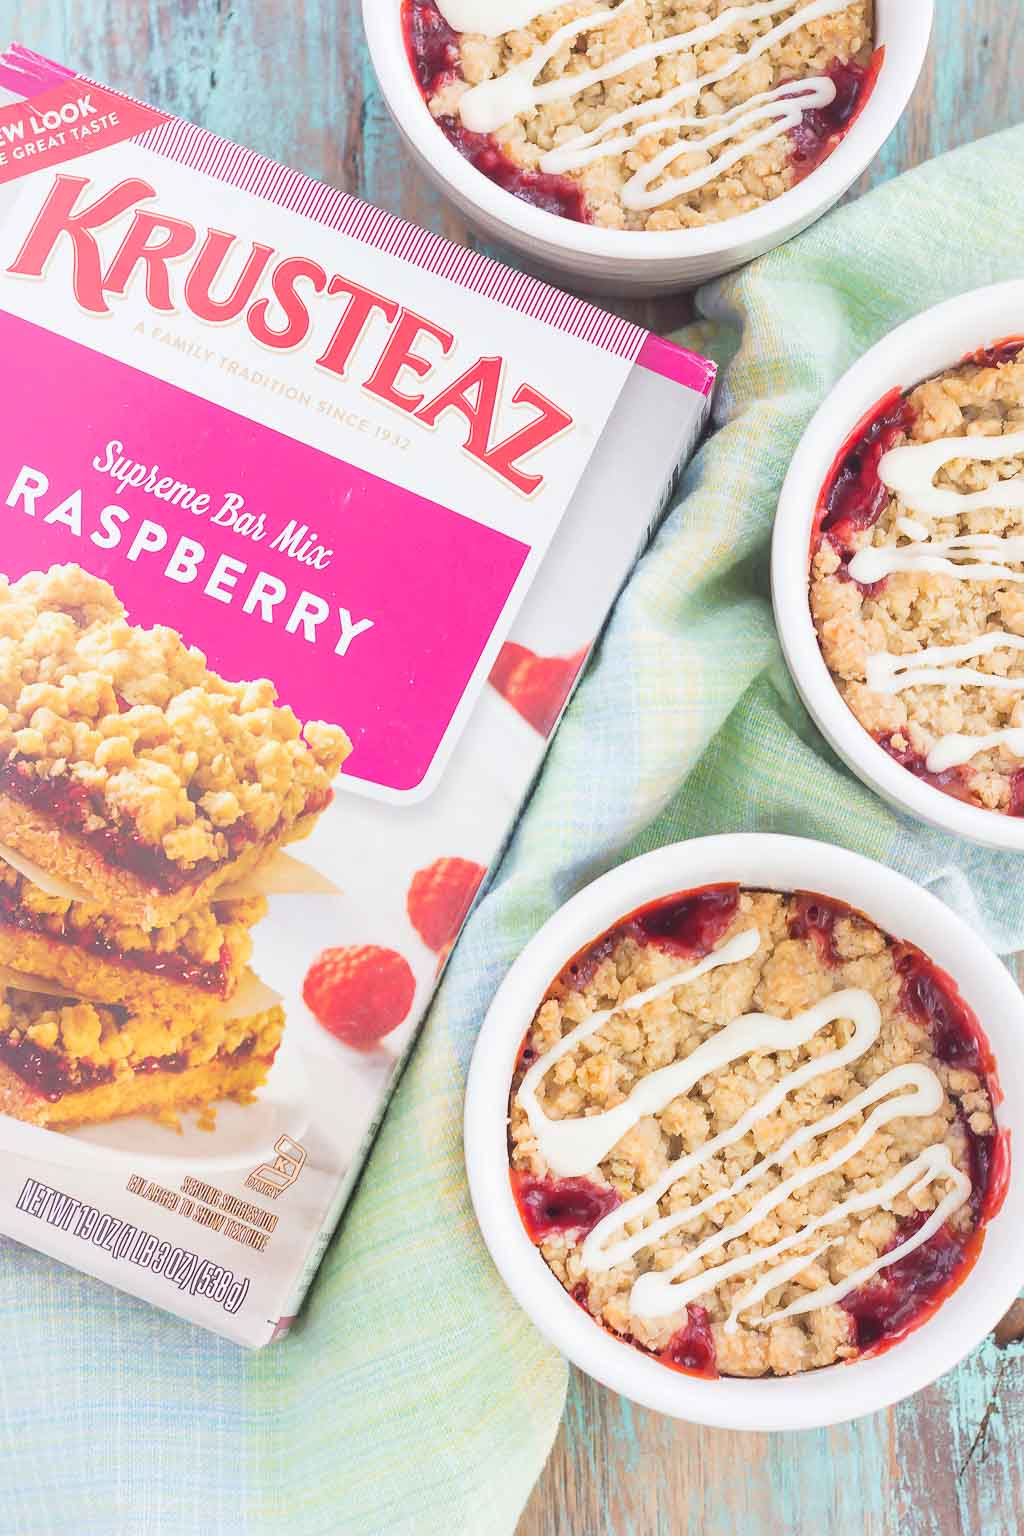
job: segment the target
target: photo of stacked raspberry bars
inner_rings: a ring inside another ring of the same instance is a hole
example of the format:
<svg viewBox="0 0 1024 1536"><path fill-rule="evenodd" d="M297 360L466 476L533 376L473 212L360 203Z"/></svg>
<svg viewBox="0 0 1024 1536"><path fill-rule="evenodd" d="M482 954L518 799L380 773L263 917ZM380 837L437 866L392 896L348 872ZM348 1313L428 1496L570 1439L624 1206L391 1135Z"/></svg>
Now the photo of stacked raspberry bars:
<svg viewBox="0 0 1024 1536"><path fill-rule="evenodd" d="M180 1110L249 1095L265 1081L286 1025L279 999L249 970L253 928L267 913L264 888L282 868L284 846L307 835L332 798L331 785L351 747L342 729L318 722L302 726L290 709L278 706L269 681L229 682L208 668L204 655L169 627L135 627L109 583L72 564L0 582L0 1111L43 1127L63 1129L140 1113L172 1120Z"/></svg>

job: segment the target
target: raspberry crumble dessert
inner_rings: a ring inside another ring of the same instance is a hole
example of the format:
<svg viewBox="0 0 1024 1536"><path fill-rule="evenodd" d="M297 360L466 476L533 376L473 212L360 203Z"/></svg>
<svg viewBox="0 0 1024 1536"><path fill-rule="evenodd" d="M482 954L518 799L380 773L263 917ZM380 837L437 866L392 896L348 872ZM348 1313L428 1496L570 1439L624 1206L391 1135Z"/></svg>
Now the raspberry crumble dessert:
<svg viewBox="0 0 1024 1536"><path fill-rule="evenodd" d="M879 403L846 442L822 490L811 548L810 601L822 653L841 695L864 728L903 766L938 789L978 807L1013 816L1024 816L1024 355L1024 339L1013 338L984 349L905 394L895 391Z"/></svg>
<svg viewBox="0 0 1024 1536"><path fill-rule="evenodd" d="M451 143L488 178L529 203L573 220L626 231L673 231L700 227L755 210L786 192L827 158L851 126L873 88L884 54L873 49L873 0L766 0L740 5L733 0L624 0L403 0L410 59L430 111Z"/></svg>
<svg viewBox="0 0 1024 1536"><path fill-rule="evenodd" d="M0 988L0 1111L40 1126L63 1129L139 1113L171 1118L181 1110L230 1096L244 1097L262 1084L275 1056L284 1028L284 1013L278 1005L238 1018L228 1009L198 1020L183 1018L176 1023L79 1000L58 998L9 984Z"/></svg>
<svg viewBox="0 0 1024 1536"><path fill-rule="evenodd" d="M170 627L142 628L131 625L111 585L76 565L26 575L11 585L0 576L0 841L78 886L129 922L165 927L218 888L262 863L283 844L305 835L332 797L331 785L351 747L342 729L315 721L302 727L290 709L277 707L270 681L229 682L208 669L204 656Z"/></svg>
<svg viewBox="0 0 1024 1536"><path fill-rule="evenodd" d="M632 913L576 957L551 984L522 1045L510 1098L510 1168L513 1189L526 1232L566 1291L605 1329L675 1369L706 1376L786 1376L882 1351L924 1321L966 1276L1006 1189L1009 1150L993 1116L1000 1090L984 1032L950 979L914 946L893 939L862 914L824 897L721 885L672 896Z"/></svg>

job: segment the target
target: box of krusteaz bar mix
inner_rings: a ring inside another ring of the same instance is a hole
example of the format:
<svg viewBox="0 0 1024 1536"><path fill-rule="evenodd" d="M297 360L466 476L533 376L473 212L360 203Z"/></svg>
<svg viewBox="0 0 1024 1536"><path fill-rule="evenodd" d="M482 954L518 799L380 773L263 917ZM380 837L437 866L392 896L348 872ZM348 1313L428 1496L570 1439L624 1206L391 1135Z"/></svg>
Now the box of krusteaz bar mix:
<svg viewBox="0 0 1024 1536"><path fill-rule="evenodd" d="M260 1346L287 1328L335 1225L444 964L509 832L590 647L704 421L714 367L616 318L14 46L0 57L0 970L0 1231L243 1343Z"/></svg>

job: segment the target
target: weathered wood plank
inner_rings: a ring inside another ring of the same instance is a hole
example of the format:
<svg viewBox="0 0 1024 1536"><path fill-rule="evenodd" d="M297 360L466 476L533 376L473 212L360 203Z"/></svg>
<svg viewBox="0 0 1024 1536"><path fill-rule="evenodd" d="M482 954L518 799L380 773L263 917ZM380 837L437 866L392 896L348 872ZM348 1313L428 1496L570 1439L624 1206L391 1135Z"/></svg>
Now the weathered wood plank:
<svg viewBox="0 0 1024 1536"><path fill-rule="evenodd" d="M565 1422L551 1460L520 1525L520 1536L597 1536L601 1532L657 1536L760 1536L778 1529L832 1536L1013 1536L1024 1486L1024 1354L1018 1341L1005 1350L990 1341L957 1372L895 1410L828 1431L770 1437L733 1434L674 1423L626 1403L574 1371Z"/></svg>

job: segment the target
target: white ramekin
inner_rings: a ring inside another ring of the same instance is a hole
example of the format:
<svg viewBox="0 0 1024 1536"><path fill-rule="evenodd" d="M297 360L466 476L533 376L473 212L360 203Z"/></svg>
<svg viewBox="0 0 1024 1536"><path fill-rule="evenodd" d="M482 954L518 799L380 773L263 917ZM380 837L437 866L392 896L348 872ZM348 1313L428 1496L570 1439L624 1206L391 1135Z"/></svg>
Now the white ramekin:
<svg viewBox="0 0 1024 1536"><path fill-rule="evenodd" d="M1024 1029L1024 998L1000 960L939 900L883 866L831 845L784 836L748 834L705 838L660 849L611 871L581 892L547 922L510 969L485 1019L471 1065L465 1105L465 1155L473 1204L487 1247L511 1292L543 1334L581 1369L640 1404L679 1418L722 1428L763 1431L818 1428L879 1410L926 1386L955 1365L987 1335L1016 1298L1024 1268L1024 1180L1012 1175L1003 1209L990 1222L979 1259L965 1281L921 1327L880 1356L780 1380L697 1379L678 1373L607 1333L575 1303L550 1271L524 1230L510 1187L507 1136L509 1087L523 1037L550 982L571 957L625 914L654 899L721 881L782 890L807 889L845 902L869 915L885 931L916 944L955 980L965 1001L976 1011L1003 1071L999 1125L1009 1130L1014 1145L1024 1132L1024 1075L1014 1069Z"/></svg>
<svg viewBox="0 0 1024 1536"><path fill-rule="evenodd" d="M866 731L843 700L824 662L809 608L809 565L812 524L820 493L842 445L863 417L895 387L905 390L961 361L966 355L1007 336L1024 333L1024 281L1018 280L971 292L928 310L890 333L843 376L812 419L795 454L781 492L774 529L772 553L772 586L775 618L787 663L807 708L834 749L867 785L900 809L907 810L929 824L994 848L1024 852L1024 820L963 803L924 782L895 761Z"/></svg>
<svg viewBox="0 0 1024 1536"><path fill-rule="evenodd" d="M403 34L402 0L363 0L363 18L371 56L383 96L412 156L424 174L445 192L478 231L515 249L525 259L573 287L616 294L650 295L687 287L734 268L785 242L819 218L842 196L875 157L903 114L923 66L933 20L934 0L876 0L878 43L886 47L885 60L872 96L848 134L827 161L795 188L762 208L717 225L683 232L624 232L580 224L532 206L498 187L460 155L431 117L410 63Z"/></svg>

